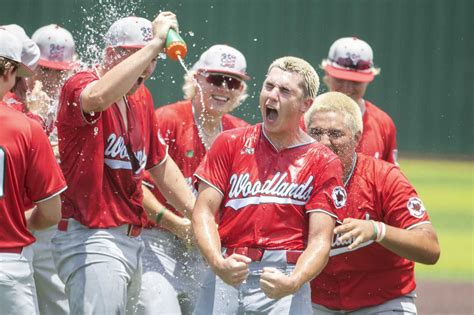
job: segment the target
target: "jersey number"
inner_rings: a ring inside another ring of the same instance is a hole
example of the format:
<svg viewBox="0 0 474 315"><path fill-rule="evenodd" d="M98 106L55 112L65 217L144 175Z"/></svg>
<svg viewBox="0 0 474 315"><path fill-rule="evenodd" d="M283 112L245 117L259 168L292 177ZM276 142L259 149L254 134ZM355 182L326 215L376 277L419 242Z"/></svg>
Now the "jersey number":
<svg viewBox="0 0 474 315"><path fill-rule="evenodd" d="M0 148L0 197L1 199L4 195L4 184L5 178L6 164L6 160L5 155L6 157L5 151L1 146Z"/></svg>

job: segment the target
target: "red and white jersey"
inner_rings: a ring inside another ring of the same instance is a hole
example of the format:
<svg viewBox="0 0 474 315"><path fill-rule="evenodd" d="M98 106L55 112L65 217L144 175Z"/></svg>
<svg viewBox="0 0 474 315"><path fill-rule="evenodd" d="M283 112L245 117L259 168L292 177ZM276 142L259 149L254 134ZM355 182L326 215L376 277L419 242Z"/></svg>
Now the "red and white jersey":
<svg viewBox="0 0 474 315"><path fill-rule="evenodd" d="M337 156L324 146L315 141L278 151L266 136L261 124L254 126L227 131L218 136L195 174L197 182L202 181L210 185L222 194L223 198L220 210L218 214L219 230L222 246L230 248L243 246L270 249L303 250L307 244L309 218L308 213L318 211L324 212L336 218L345 201L345 192L341 184L342 172L341 164Z"/></svg>
<svg viewBox="0 0 474 315"><path fill-rule="evenodd" d="M393 121L389 115L373 104L365 100L366 109L363 115L363 133L356 151L378 159L384 160L397 165L397 157L398 153L396 135L396 129Z"/></svg>
<svg viewBox="0 0 474 315"><path fill-rule="evenodd" d="M73 218L90 228L107 228L127 224L144 225L148 218L142 206L143 195L141 185L144 169L151 168L163 162L166 157L166 145L159 137L151 94L143 86L135 93L140 93L140 97L126 97L128 130L124 123L118 105L114 104L102 112L87 114L83 112L80 98L83 91L87 86L99 78L94 72L78 72L65 83L61 93L57 123L61 164L68 185L73 188L63 194L63 218Z"/></svg>
<svg viewBox="0 0 474 315"><path fill-rule="evenodd" d="M360 245L358 249L350 251L347 247L351 244L353 240L343 244L335 240L341 235L335 235L328 264L318 277L311 282L312 294L312 302L332 309L353 310L380 304L413 291L416 287L414 275L414 263L395 254L377 243L370 241ZM429 218L423 204L414 188L400 170L398 166L366 156L362 154L357 154L358 160L353 174L346 187L348 197L344 217L379 221L398 228L410 229L420 225L429 223Z"/></svg>
<svg viewBox="0 0 474 315"><path fill-rule="evenodd" d="M36 241L26 226L24 200L27 198L37 203L57 195L66 189L66 183L54 156L49 142L40 125L36 122L29 119L23 114L6 106L0 106L0 119L2 123L0 135L0 242L0 248L24 247Z"/></svg>
<svg viewBox="0 0 474 315"><path fill-rule="evenodd" d="M158 123L158 128L169 148L168 153L173 159L183 174L191 189L198 195L192 184L193 175L206 153L206 150L200 138L194 116L191 100L186 100L158 108L155 113ZM226 114L222 118L222 131L249 126L248 123L234 116ZM150 186L151 190L161 203L166 203L166 199L161 194L148 175L145 180ZM180 214L176 210L176 214Z"/></svg>

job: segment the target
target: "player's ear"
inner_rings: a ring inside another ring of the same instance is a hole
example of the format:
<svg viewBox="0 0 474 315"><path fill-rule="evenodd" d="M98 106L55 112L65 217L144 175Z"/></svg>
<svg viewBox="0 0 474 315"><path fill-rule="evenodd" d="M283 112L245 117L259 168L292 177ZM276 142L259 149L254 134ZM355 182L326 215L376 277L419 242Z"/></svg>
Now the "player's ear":
<svg viewBox="0 0 474 315"><path fill-rule="evenodd" d="M305 113L307 112L313 103L314 101L314 99L310 98L306 98L308 99L305 99L303 103L300 107L300 112Z"/></svg>
<svg viewBox="0 0 474 315"><path fill-rule="evenodd" d="M361 131L358 131L354 136L354 141L356 142L356 146L358 144L360 140L362 135Z"/></svg>

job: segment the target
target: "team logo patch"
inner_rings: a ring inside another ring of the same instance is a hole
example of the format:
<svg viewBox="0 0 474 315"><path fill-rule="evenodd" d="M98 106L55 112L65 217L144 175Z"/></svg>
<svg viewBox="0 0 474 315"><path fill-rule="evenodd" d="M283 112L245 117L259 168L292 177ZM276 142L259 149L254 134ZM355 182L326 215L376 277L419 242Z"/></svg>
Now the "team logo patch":
<svg viewBox="0 0 474 315"><path fill-rule="evenodd" d="M50 44L49 58L52 60L57 60L62 61L64 58L64 53L65 47L63 46L52 44Z"/></svg>
<svg viewBox="0 0 474 315"><path fill-rule="evenodd" d="M345 206L347 198L347 194L344 188L340 186L338 186L334 188L332 192L332 196L335 207L339 209Z"/></svg>
<svg viewBox="0 0 474 315"><path fill-rule="evenodd" d="M250 155L254 154L254 148L248 147L244 147L243 149L242 147L240 154L245 154Z"/></svg>
<svg viewBox="0 0 474 315"><path fill-rule="evenodd" d="M186 151L186 155L189 159L190 158L194 157L194 151L192 150L188 150Z"/></svg>
<svg viewBox="0 0 474 315"><path fill-rule="evenodd" d="M413 198L410 198L407 204L407 207L411 215L417 218L421 218L425 214L426 210L422 202L419 198L415 197L411 197Z"/></svg>
<svg viewBox="0 0 474 315"><path fill-rule="evenodd" d="M231 68L235 68L236 58L237 57L231 54L222 53L221 56L220 65L223 67Z"/></svg>

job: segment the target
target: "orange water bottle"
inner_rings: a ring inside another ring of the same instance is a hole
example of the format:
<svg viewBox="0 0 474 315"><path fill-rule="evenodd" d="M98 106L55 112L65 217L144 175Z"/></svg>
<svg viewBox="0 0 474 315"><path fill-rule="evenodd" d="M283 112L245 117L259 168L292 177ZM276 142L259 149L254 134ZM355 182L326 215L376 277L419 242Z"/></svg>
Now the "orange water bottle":
<svg viewBox="0 0 474 315"><path fill-rule="evenodd" d="M166 53L169 58L173 60L178 60L178 56L184 59L187 53L187 48L186 44L180 35L173 29L169 29L167 36L166 43Z"/></svg>

